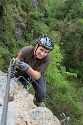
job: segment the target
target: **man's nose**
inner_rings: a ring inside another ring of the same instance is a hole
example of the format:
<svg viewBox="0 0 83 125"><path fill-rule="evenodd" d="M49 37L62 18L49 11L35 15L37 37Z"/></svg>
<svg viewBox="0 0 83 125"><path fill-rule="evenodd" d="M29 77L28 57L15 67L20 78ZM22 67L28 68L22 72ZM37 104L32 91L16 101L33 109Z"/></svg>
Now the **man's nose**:
<svg viewBox="0 0 83 125"><path fill-rule="evenodd" d="M44 56L45 54L45 52L42 52L41 55Z"/></svg>

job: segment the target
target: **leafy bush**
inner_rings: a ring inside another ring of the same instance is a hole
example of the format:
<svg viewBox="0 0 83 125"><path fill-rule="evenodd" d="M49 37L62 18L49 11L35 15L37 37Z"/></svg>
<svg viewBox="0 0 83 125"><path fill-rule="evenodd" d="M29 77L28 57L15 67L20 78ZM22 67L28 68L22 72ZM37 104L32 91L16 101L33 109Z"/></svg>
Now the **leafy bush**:
<svg viewBox="0 0 83 125"><path fill-rule="evenodd" d="M0 70L5 71L3 72L7 72L10 59L11 55L10 57L11 54L10 53L6 48L7 47L0 47Z"/></svg>

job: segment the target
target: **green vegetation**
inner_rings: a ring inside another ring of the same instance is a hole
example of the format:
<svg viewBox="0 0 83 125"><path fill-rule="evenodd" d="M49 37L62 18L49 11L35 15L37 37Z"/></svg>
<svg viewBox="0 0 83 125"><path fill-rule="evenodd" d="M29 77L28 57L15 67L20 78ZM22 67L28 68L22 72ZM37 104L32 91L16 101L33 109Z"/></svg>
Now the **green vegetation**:
<svg viewBox="0 0 83 125"><path fill-rule="evenodd" d="M71 124L74 125L82 125L83 123L83 1L81 0L61 0L63 1L57 0L36 0L36 3L34 4L33 0L5 0L1 0L0 5L0 70L7 72L9 64L10 58L10 57L15 56L19 49L24 46L27 45L33 45L36 43L36 39L41 35L43 34L47 34L52 37L55 43L55 47L53 51L51 53L52 59L51 63L48 68L46 73L47 85L47 93L55 103L65 114L71 118ZM48 108L50 108L57 117L61 119L58 112L57 111L49 100L46 100L46 104Z"/></svg>

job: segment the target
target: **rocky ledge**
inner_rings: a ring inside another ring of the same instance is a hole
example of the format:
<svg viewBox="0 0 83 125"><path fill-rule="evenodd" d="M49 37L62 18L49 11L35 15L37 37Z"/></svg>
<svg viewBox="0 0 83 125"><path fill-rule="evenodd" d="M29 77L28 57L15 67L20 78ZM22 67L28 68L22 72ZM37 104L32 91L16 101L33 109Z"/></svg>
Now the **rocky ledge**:
<svg viewBox="0 0 83 125"><path fill-rule="evenodd" d="M47 108L45 107L38 107L34 105L33 100L33 95L29 94L26 89L24 89L22 85L19 86L17 82L16 83L14 79L11 79L10 83L10 87L9 100L8 104L7 121L7 125L61 125L60 122L57 117L55 117L51 111ZM2 114L4 102L4 97L6 89L7 79L7 74L4 73L0 71L0 122L1 120Z"/></svg>

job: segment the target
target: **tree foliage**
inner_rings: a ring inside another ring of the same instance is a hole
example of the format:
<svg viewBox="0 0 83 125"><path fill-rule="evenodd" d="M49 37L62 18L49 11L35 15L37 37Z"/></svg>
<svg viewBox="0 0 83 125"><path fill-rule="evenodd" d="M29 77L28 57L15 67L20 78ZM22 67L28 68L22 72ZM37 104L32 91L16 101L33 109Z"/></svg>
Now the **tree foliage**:
<svg viewBox="0 0 83 125"><path fill-rule="evenodd" d="M50 53L52 58L51 63L48 68L46 73L47 85L47 92L55 103L60 107L63 112L71 117L72 125L82 125L83 123L82 115L83 107L83 98L82 100L83 94L83 41L83 1L81 0L61 0L63 1L57 0L36 0L35 4L33 0L5 0L1 0L0 3L0 46L1 44L0 51L0 69L5 72L7 72L9 64L9 61L11 56L15 56L19 49L24 46L27 45L35 45L36 41L36 40L40 35L45 34L46 34L52 37L54 41L55 45L55 46L54 50ZM56 112L52 104L48 101L46 101L48 107L52 110L55 115L60 116Z"/></svg>

